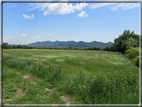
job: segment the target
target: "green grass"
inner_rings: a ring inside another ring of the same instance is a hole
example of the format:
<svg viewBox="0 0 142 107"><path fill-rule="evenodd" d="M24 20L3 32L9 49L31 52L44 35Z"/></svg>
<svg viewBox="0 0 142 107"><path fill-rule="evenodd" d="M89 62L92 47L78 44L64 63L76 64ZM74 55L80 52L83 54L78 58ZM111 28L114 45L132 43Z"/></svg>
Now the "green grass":
<svg viewBox="0 0 142 107"><path fill-rule="evenodd" d="M20 73L19 70L15 69L12 69L7 66L4 65L3 68L3 88L4 92L3 96L4 100L4 104L65 104L65 102L60 99L60 95L55 92L54 91L51 95L49 94L50 92L45 90L45 87L48 87L49 83L41 81L39 81L35 79L34 80L32 76L29 77L32 78L36 83L37 84L33 84L29 81L23 78L22 75L17 74ZM23 75L26 75L28 73L23 73ZM17 92L17 90L22 90L19 92ZM20 95L21 95L21 97L17 96ZM22 72L24 72L23 70Z"/></svg>
<svg viewBox="0 0 142 107"><path fill-rule="evenodd" d="M60 91L60 95L66 95L72 98L77 100L78 102L73 101L73 103L84 104L138 104L139 102L138 78L139 76L138 68L134 65L132 61L125 56L117 52L92 51L76 50L78 51L72 50L41 50L35 49L31 50L29 49L25 50L19 49L4 49L3 52L5 56L3 59L3 64L7 66L9 70L10 69L16 69L22 75L26 73L31 74L35 77L38 77L42 79L47 83L48 83L47 88L55 88ZM30 93L34 93L31 96L40 90L38 90L39 84L37 87L37 91L35 90L29 89ZM51 99L57 98L59 103L60 103L59 99L59 95L53 94ZM37 99L31 101L31 103L38 104ZM14 94L14 90L10 90L12 97ZM45 88L44 84L39 85L43 87ZM21 104L21 99L17 101ZM20 78L16 78L18 82ZM44 101L40 103L45 103ZM23 84L23 88L25 87Z"/></svg>
<svg viewBox="0 0 142 107"><path fill-rule="evenodd" d="M102 72L109 72L113 69L114 70L127 70L138 71L138 69L133 63L133 62L124 55L121 54L117 52L113 52L97 51L93 51L75 50L49 50L27 49L21 50L23 49L15 49L9 50L11 49L6 49L4 50L3 51L4 55L6 55L23 59L30 59L32 58L35 62L39 59L41 59L42 60L44 65L49 64L56 67L59 66L66 72L71 74L72 76L73 74L76 75L82 69L86 72L92 73L94 74Z"/></svg>

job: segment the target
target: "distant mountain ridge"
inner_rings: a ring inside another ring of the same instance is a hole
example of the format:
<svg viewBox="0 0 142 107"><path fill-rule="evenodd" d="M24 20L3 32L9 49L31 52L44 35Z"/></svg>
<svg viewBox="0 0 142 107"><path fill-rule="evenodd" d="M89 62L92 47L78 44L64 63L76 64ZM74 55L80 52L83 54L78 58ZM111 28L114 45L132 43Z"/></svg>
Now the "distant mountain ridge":
<svg viewBox="0 0 142 107"><path fill-rule="evenodd" d="M89 42L79 41L80 42L72 41L54 41L56 42L48 41L44 41L40 42L37 42L28 44L28 46L39 47L53 47L60 48L58 47L62 48L67 47L82 48L95 47L104 48L108 46L109 47L113 46L113 43L111 42L106 43L94 41L93 42Z"/></svg>
<svg viewBox="0 0 142 107"><path fill-rule="evenodd" d="M95 47L104 48L108 46L109 47L113 46L113 43L111 42L106 43L94 41L93 42L89 42L79 41L80 42L72 41L54 41L56 42L48 41L44 41L40 42L37 42L28 44L28 46L39 47L54 47L58 48L61 47L59 48L67 47L82 48Z"/></svg>

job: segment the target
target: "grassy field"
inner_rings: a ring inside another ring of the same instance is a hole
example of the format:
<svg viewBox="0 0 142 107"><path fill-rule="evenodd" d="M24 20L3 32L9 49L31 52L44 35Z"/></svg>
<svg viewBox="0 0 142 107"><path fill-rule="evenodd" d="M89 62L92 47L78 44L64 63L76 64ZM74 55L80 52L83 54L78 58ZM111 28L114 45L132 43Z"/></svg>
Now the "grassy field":
<svg viewBox="0 0 142 107"><path fill-rule="evenodd" d="M66 99L70 98L70 104L103 104L138 104L139 102L138 83L139 79L138 78L139 72L138 68L134 65L132 61L125 56L120 53L116 52L97 51L79 50L52 50L30 49L4 49L3 52L3 73L4 82L3 80L4 88L4 103L27 103L32 104L30 103L38 104L36 103L53 104L57 103L60 104L69 103L63 97L67 96ZM44 81L29 80L24 79L24 75L30 76L27 78L39 78ZM18 89L20 89L23 94L23 96L19 98L15 97ZM55 93L48 95L51 91L43 93L46 89L52 89ZM28 95L31 91L34 94L28 97ZM49 100L46 99L45 96L52 96L48 98ZM31 81L36 81L34 85ZM18 82L21 82L21 86ZM14 88L8 88L12 86ZM36 90L33 90L33 86ZM12 93L6 93L10 91ZM7 100L11 98L13 100Z"/></svg>
<svg viewBox="0 0 142 107"><path fill-rule="evenodd" d="M109 72L113 70L125 70L138 71L138 68L134 65L130 59L126 58L126 56L116 52L95 51L91 51L67 50L41 50L35 49L29 50L31 49L25 50L16 49L10 50L10 49L8 50L3 50L3 55L6 55L23 59L33 59L33 61L38 61L36 60L41 59L45 65L49 63L53 66L58 66L62 67L63 70L68 73L71 73L72 75L78 73L82 68L85 72L89 72L94 74L102 72Z"/></svg>

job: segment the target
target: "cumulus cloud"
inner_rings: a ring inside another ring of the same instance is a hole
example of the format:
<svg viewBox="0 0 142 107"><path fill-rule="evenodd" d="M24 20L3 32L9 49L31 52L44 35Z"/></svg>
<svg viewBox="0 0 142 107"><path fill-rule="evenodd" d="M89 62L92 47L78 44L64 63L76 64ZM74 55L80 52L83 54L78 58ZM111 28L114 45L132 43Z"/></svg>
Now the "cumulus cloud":
<svg viewBox="0 0 142 107"><path fill-rule="evenodd" d="M78 13L78 17L87 17L89 15L85 13L87 12L82 11L79 15Z"/></svg>
<svg viewBox="0 0 142 107"><path fill-rule="evenodd" d="M120 3L120 4L116 6L110 7L111 10L116 11L120 8L120 9L124 10L131 9L135 7L140 6L140 4L138 3Z"/></svg>
<svg viewBox="0 0 142 107"><path fill-rule="evenodd" d="M54 33L52 34L48 34L48 36L50 36L54 35Z"/></svg>
<svg viewBox="0 0 142 107"><path fill-rule="evenodd" d="M66 3L50 3L52 4L48 5L48 10L43 13L43 15L54 14L66 14L75 12L75 10L81 10L89 4L85 3L82 3L78 4L78 3L75 5L70 4Z"/></svg>
<svg viewBox="0 0 142 107"><path fill-rule="evenodd" d="M75 5L74 5L70 3L36 3L38 4L34 3L36 4L31 4L32 8L30 9L39 9L39 11L44 11L43 14L43 15L54 14L66 14L75 12L77 10L81 10L87 6L89 4L85 3L78 3ZM69 1L67 0L61 0L64 1Z"/></svg>
<svg viewBox="0 0 142 107"><path fill-rule="evenodd" d="M20 33L22 34L18 37L22 37L25 38L27 34L28 33L23 34L25 33Z"/></svg>
<svg viewBox="0 0 142 107"><path fill-rule="evenodd" d="M6 39L9 39L14 37L12 36L8 36L10 37L6 37Z"/></svg>
<svg viewBox="0 0 142 107"><path fill-rule="evenodd" d="M39 35L36 36L32 38L39 38Z"/></svg>
<svg viewBox="0 0 142 107"><path fill-rule="evenodd" d="M34 18L34 14L33 14L30 16L23 14L22 14L24 19L28 18L29 19L33 19Z"/></svg>

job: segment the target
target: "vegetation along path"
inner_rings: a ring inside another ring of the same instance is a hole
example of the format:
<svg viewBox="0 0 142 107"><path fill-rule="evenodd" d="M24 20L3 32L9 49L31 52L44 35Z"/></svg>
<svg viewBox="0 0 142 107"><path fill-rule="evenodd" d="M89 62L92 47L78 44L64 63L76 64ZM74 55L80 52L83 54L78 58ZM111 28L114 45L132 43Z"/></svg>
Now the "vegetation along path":
<svg viewBox="0 0 142 107"><path fill-rule="evenodd" d="M70 98L66 96L61 94L60 92L55 89L57 88L51 88L49 83L47 82L45 82L39 78L35 77L34 76L23 71L21 74L17 69L13 69L6 66L3 66L3 81L4 79L3 88L3 92L4 92L3 96L3 100L4 104L39 104L71 104Z"/></svg>

